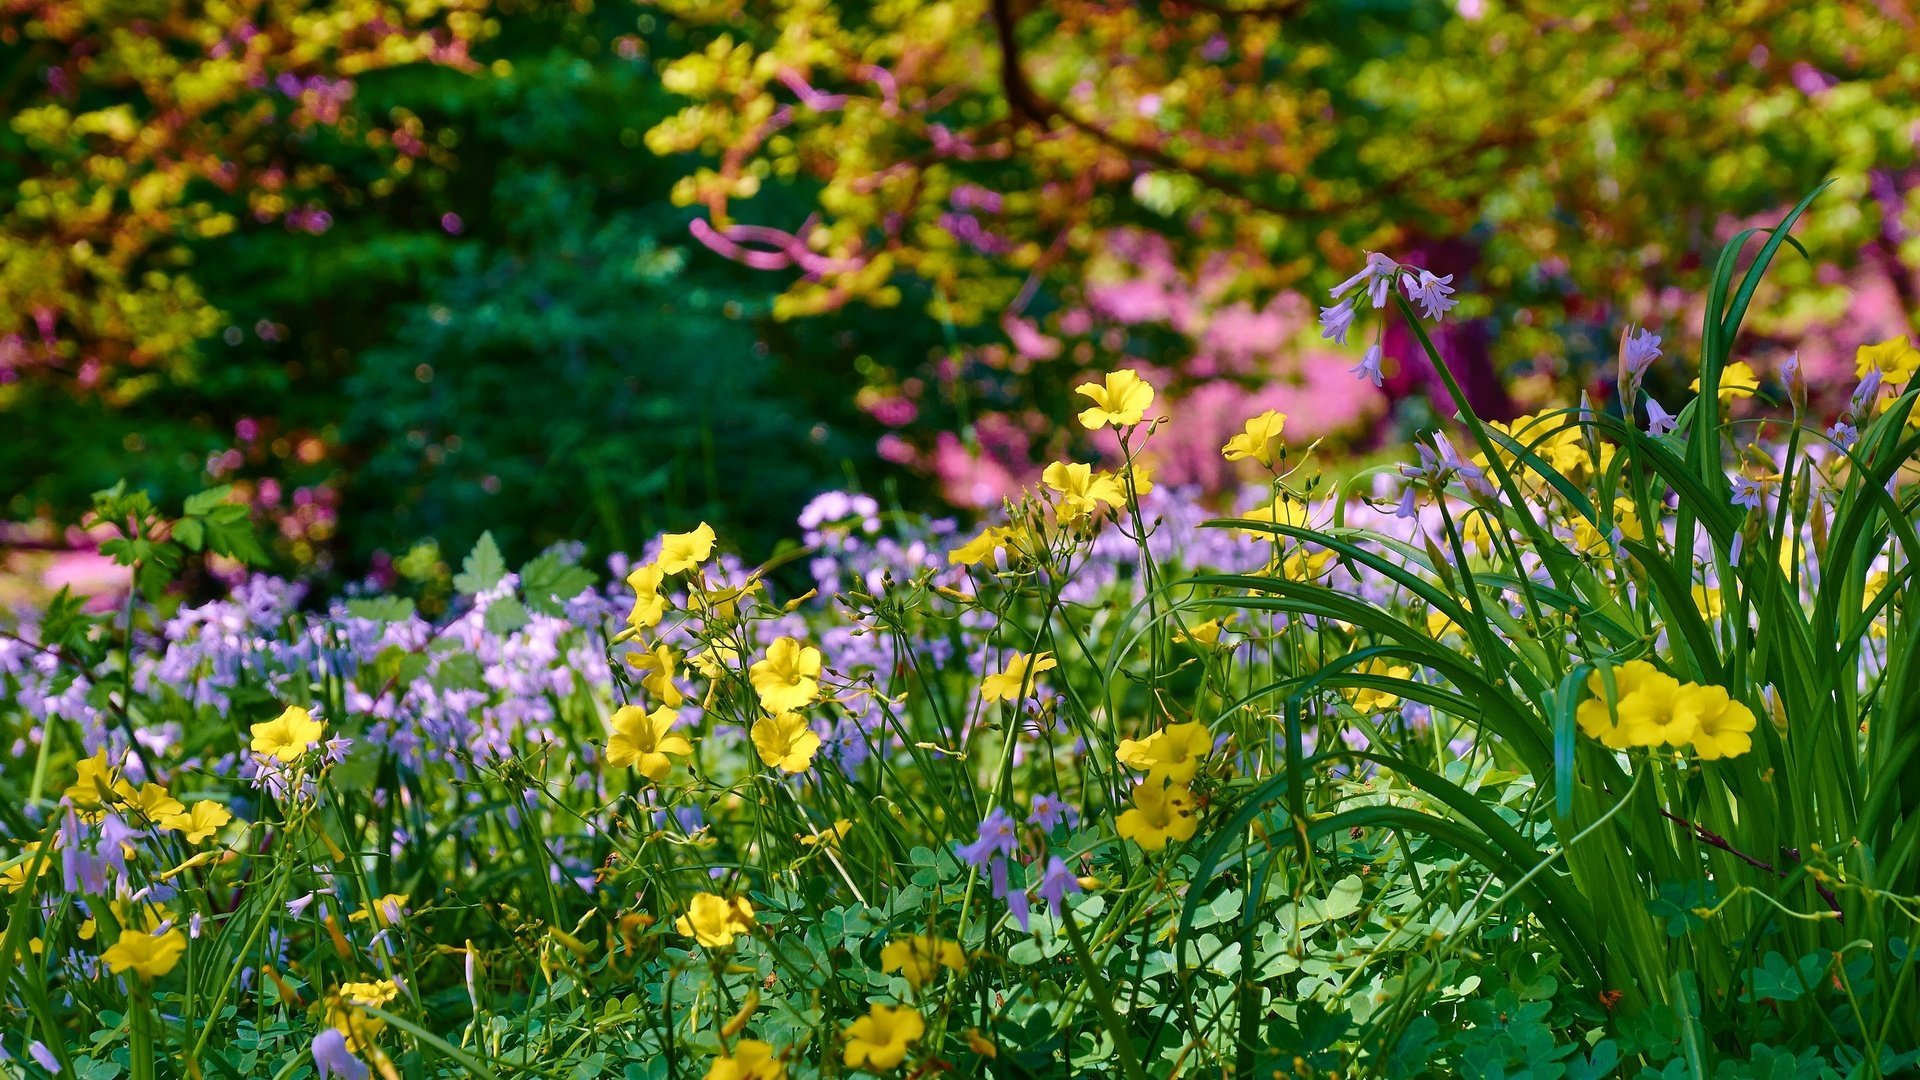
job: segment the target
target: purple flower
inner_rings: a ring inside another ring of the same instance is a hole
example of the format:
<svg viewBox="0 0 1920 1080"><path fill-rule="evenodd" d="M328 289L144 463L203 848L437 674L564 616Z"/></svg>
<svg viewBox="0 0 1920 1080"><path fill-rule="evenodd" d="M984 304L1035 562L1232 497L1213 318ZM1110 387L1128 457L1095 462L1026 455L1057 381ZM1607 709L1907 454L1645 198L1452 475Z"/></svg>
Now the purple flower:
<svg viewBox="0 0 1920 1080"><path fill-rule="evenodd" d="M1034 796L1031 802L1028 823L1050 833L1064 821L1071 827L1077 827L1080 820L1079 811L1054 794L1042 793Z"/></svg>
<svg viewBox="0 0 1920 1080"><path fill-rule="evenodd" d="M28 1054L45 1070L52 1075L58 1075L63 1071L58 1058L45 1044L35 1039L28 1044Z"/></svg>
<svg viewBox="0 0 1920 1080"><path fill-rule="evenodd" d="M1438 323L1445 313L1458 304L1450 297L1454 290L1450 285L1453 275L1438 277L1422 268L1406 287L1411 299L1422 307L1424 317Z"/></svg>
<svg viewBox="0 0 1920 1080"><path fill-rule="evenodd" d="M1013 854L1016 844L1016 822L1002 807L994 807L980 823L976 842L957 846L956 853L963 861L979 870L988 870L995 856L1008 857Z"/></svg>
<svg viewBox="0 0 1920 1080"><path fill-rule="evenodd" d="M1807 403L1808 387L1797 349L1781 367L1781 377L1787 389L1789 398L1797 412L1804 409Z"/></svg>
<svg viewBox="0 0 1920 1080"><path fill-rule="evenodd" d="M1384 381L1381 368L1382 354L1381 346L1377 343L1369 347L1361 361L1348 370L1358 378L1370 380L1375 387L1380 387Z"/></svg>
<svg viewBox="0 0 1920 1080"><path fill-rule="evenodd" d="M1030 932L1030 905L1028 895L1023 891L1015 891L1006 897L1010 912L1019 924L1023 932Z"/></svg>
<svg viewBox="0 0 1920 1080"><path fill-rule="evenodd" d="M1353 300L1347 299L1331 307L1320 308L1320 321L1322 328L1322 337L1343 345L1354 321L1355 314Z"/></svg>
<svg viewBox="0 0 1920 1080"><path fill-rule="evenodd" d="M1384 307L1393 281L1402 268L1394 260L1377 252L1369 252L1363 269L1330 291L1333 299L1340 299L1357 287L1362 288L1375 308Z"/></svg>
<svg viewBox="0 0 1920 1080"><path fill-rule="evenodd" d="M367 1080L370 1073L369 1068L347 1049L345 1037L338 1029L328 1027L315 1036L311 1049L319 1079L324 1080L336 1076L349 1080Z"/></svg>
<svg viewBox="0 0 1920 1080"><path fill-rule="evenodd" d="M1077 878L1059 856L1050 856L1037 893L1048 903L1054 915L1060 916L1065 896L1070 893L1081 893L1082 889Z"/></svg>
<svg viewBox="0 0 1920 1080"><path fill-rule="evenodd" d="M1850 405L1850 411L1855 418L1863 418L1871 415L1870 408L1879 394L1884 378L1876 365L1868 371L1852 394Z"/></svg>
<svg viewBox="0 0 1920 1080"><path fill-rule="evenodd" d="M1744 475L1737 475L1732 478L1731 488L1733 504L1752 510L1760 510L1762 503L1762 489L1760 483Z"/></svg>
<svg viewBox="0 0 1920 1080"><path fill-rule="evenodd" d="M1677 425L1677 418L1666 410L1650 396L1647 400L1648 424L1648 434L1658 437L1672 432Z"/></svg>
<svg viewBox="0 0 1920 1080"><path fill-rule="evenodd" d="M1619 384L1623 403L1630 410L1646 372L1653 362L1661 356L1661 337L1645 329L1630 327L1621 340Z"/></svg>
<svg viewBox="0 0 1920 1080"><path fill-rule="evenodd" d="M1845 421L1837 421L1827 431L1827 437L1835 443L1841 450L1851 450L1858 440L1859 436L1858 430L1851 424Z"/></svg>

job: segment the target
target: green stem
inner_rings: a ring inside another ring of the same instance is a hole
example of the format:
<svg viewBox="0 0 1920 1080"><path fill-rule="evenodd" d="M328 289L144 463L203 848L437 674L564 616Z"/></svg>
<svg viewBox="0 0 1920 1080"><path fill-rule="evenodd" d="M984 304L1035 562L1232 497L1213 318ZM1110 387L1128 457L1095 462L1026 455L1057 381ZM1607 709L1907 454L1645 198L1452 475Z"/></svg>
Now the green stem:
<svg viewBox="0 0 1920 1080"><path fill-rule="evenodd" d="M145 984L137 973L130 973L128 998L130 1029L130 1075L133 1080L153 1080L156 1074L152 1014L149 995Z"/></svg>

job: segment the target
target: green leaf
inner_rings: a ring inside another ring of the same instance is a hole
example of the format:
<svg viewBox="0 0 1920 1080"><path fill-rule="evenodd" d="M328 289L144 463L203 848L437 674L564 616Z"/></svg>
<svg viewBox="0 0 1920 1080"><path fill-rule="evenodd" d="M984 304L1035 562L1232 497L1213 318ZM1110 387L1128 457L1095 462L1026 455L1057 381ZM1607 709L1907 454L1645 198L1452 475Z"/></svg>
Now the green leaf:
<svg viewBox="0 0 1920 1080"><path fill-rule="evenodd" d="M584 568L566 562L557 552L549 551L528 562L520 571L521 585L527 606L534 611L551 615L563 615L566 602L594 586L596 582L594 574Z"/></svg>
<svg viewBox="0 0 1920 1080"><path fill-rule="evenodd" d="M509 596L499 599L488 606L484 618L484 626L491 632L498 634L505 634L524 627L530 620L527 610L518 599Z"/></svg>
<svg viewBox="0 0 1920 1080"><path fill-rule="evenodd" d="M349 614L357 618L386 623L404 621L411 617L415 610L414 602L407 597L382 596L350 599L347 605Z"/></svg>
<svg viewBox="0 0 1920 1080"><path fill-rule="evenodd" d="M183 510L184 515L190 517L199 517L206 516L216 508L226 504L232 489L230 485L223 485L188 496L184 501Z"/></svg>
<svg viewBox="0 0 1920 1080"><path fill-rule="evenodd" d="M473 549L463 562L463 572L454 576L453 585L463 595L472 596L494 587L504 578L507 568L501 553L490 532L483 532Z"/></svg>

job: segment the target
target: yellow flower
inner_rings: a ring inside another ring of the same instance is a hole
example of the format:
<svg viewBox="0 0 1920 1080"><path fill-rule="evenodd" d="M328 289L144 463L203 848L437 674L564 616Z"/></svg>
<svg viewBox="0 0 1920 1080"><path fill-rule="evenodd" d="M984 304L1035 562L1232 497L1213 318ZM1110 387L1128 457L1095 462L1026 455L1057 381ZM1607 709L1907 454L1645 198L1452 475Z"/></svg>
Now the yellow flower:
<svg viewBox="0 0 1920 1080"><path fill-rule="evenodd" d="M839 818L830 827L800 838L800 844L811 847L824 844L829 847L837 847L841 839L845 837L854 825L853 821L845 818Z"/></svg>
<svg viewBox="0 0 1920 1080"><path fill-rule="evenodd" d="M210 838L222 827L232 821L232 815L222 804L209 800L202 800L194 803L191 808L167 817L159 822L165 828L183 833L188 844L198 844Z"/></svg>
<svg viewBox="0 0 1920 1080"><path fill-rule="evenodd" d="M965 974L967 967L965 954L956 942L935 936L908 935L891 939L883 948L881 958L883 970L900 972L911 987L917 989L936 977L943 966L961 975Z"/></svg>
<svg viewBox="0 0 1920 1080"><path fill-rule="evenodd" d="M165 827L163 820L184 812L184 805L172 797L164 786L152 783L144 784L138 790L121 780L114 788L125 808L134 811L150 823Z"/></svg>
<svg viewBox="0 0 1920 1080"><path fill-rule="evenodd" d="M1691 740L1697 723L1698 713L1691 709L1681 709L1683 685L1671 676L1657 672L1643 677L1634 690L1620 699L1616 711L1628 739L1635 746L1682 745Z"/></svg>
<svg viewBox="0 0 1920 1080"><path fill-rule="evenodd" d="M1154 489L1153 475L1158 466L1146 460L1136 459L1131 465L1121 469L1117 478L1124 491L1127 480L1132 482L1134 495L1141 496L1151 493Z"/></svg>
<svg viewBox="0 0 1920 1080"><path fill-rule="evenodd" d="M731 1054L723 1054L714 1058L704 1080L784 1080L787 1074L785 1063L776 1057L774 1048L766 1042L752 1039L740 1039L734 1044Z"/></svg>
<svg viewBox="0 0 1920 1080"><path fill-rule="evenodd" d="M822 669L822 656L818 649L803 645L793 637L782 637L772 643L765 658L749 667L749 677L759 696L762 707L770 714L792 711L806 707L818 697L820 689L818 679Z"/></svg>
<svg viewBox="0 0 1920 1080"><path fill-rule="evenodd" d="M1696 607L1703 617L1709 620L1717 621L1724 611L1724 602L1721 589L1717 587L1710 587L1703 584L1696 584L1691 588Z"/></svg>
<svg viewBox="0 0 1920 1080"><path fill-rule="evenodd" d="M948 559L950 565L974 565L992 558L995 553L1006 548L1012 531L1005 526L989 526L968 542L949 552Z"/></svg>
<svg viewBox="0 0 1920 1080"><path fill-rule="evenodd" d="M663 574L670 575L682 573L696 568L710 558L715 541L715 531L707 524L703 522L690 532L664 535L656 562Z"/></svg>
<svg viewBox="0 0 1920 1080"><path fill-rule="evenodd" d="M760 718L753 725L751 731L752 741L763 763L789 773L801 773L808 769L815 754L821 746L821 739L809 726L805 718L796 712L784 712L779 714Z"/></svg>
<svg viewBox="0 0 1920 1080"><path fill-rule="evenodd" d="M1237 461L1250 458L1267 467L1272 467L1274 458L1274 443L1281 437L1287 416L1274 410L1268 410L1247 421L1243 432L1230 438L1221 451L1226 461Z"/></svg>
<svg viewBox="0 0 1920 1080"><path fill-rule="evenodd" d="M357 1054L367 1053L373 1041L385 1028L385 1021L365 1013L353 1006L383 1007L399 997L398 984L391 980L343 982L327 998L326 1023L345 1036L348 1050Z"/></svg>
<svg viewBox="0 0 1920 1080"><path fill-rule="evenodd" d="M627 653L626 662L635 670L644 673L641 679L642 688L665 707L678 708L686 701L685 696L674 683L677 672L677 660L671 648L664 643L657 643L651 651Z"/></svg>
<svg viewBox="0 0 1920 1080"><path fill-rule="evenodd" d="M1020 697L1023 690L1030 693L1038 686L1040 674L1058 667L1051 653L1043 652L1032 655L1014 653L1009 656L1006 668L1001 672L986 676L982 683L981 694L985 701L1013 701Z"/></svg>
<svg viewBox="0 0 1920 1080"><path fill-rule="evenodd" d="M131 930L123 931L116 942L101 955L114 974L124 974L131 971L147 981L163 977L176 966L186 947L186 936L177 929L170 929L162 933L147 933Z"/></svg>
<svg viewBox="0 0 1920 1080"><path fill-rule="evenodd" d="M1211 619L1174 633L1173 638L1175 642L1207 647L1218 647L1226 623L1231 617L1227 619Z"/></svg>
<svg viewBox="0 0 1920 1080"><path fill-rule="evenodd" d="M1198 771L1200 764L1212 752L1213 738L1207 725L1198 721L1170 725L1144 740L1122 740L1116 755L1118 761L1127 767L1148 772L1151 778L1165 779L1183 785L1191 781Z"/></svg>
<svg viewBox="0 0 1920 1080"><path fill-rule="evenodd" d="M1587 686L1592 697L1582 702L1576 710L1576 722L1587 735L1614 749L1623 749L1634 744L1626 732L1624 724L1616 723L1615 713L1606 700L1606 683L1600 671L1588 675ZM1643 660L1631 660L1612 669L1616 704L1634 692L1650 678L1660 674L1655 665Z"/></svg>
<svg viewBox="0 0 1920 1080"><path fill-rule="evenodd" d="M20 861L0 872L0 887L4 887L9 893L18 891L26 886L29 873L33 873L37 880L44 880L51 867L51 856L40 856L38 860L39 864L38 868L31 866L36 860L32 857L41 850L42 845L37 840L23 845Z"/></svg>
<svg viewBox="0 0 1920 1080"><path fill-rule="evenodd" d="M1134 788L1131 808L1121 814L1115 825L1121 838L1132 840L1145 851L1156 852L1163 849L1170 840L1185 841L1195 834L1198 824L1191 792L1183 785L1163 783L1158 777L1150 774L1148 779Z"/></svg>
<svg viewBox="0 0 1920 1080"><path fill-rule="evenodd" d="M1756 718L1752 710L1743 703L1731 699L1723 687L1688 684L1683 690L1675 711L1693 723L1692 745L1698 757L1709 761L1743 755L1752 749L1751 732L1756 728Z"/></svg>
<svg viewBox="0 0 1920 1080"><path fill-rule="evenodd" d="M668 755L688 756L692 751L691 743L684 737L670 731L676 719L674 709L663 707L650 714L639 706L627 705L617 709L611 718L612 733L608 738L606 756L609 765L617 768L633 767L650 780L658 782L666 778L672 765Z"/></svg>
<svg viewBox="0 0 1920 1080"><path fill-rule="evenodd" d="M1429 636L1438 639L1451 634L1465 635L1463 629L1448 615L1437 609L1429 609L1426 618L1426 626Z"/></svg>
<svg viewBox="0 0 1920 1080"><path fill-rule="evenodd" d="M1311 552L1301 547L1280 561L1276 570L1284 579L1308 583L1325 574L1339 554L1330 548Z"/></svg>
<svg viewBox="0 0 1920 1080"><path fill-rule="evenodd" d="M297 706L289 706L274 720L251 725L251 751L271 757L283 762L293 762L321 739L324 733L324 723L312 717L308 710Z"/></svg>
<svg viewBox="0 0 1920 1080"><path fill-rule="evenodd" d="M1079 414L1079 422L1088 430L1098 430L1107 426L1124 427L1141 423L1146 410L1151 407L1156 392L1133 369L1121 369L1106 374L1102 383L1086 383L1075 387L1075 392L1089 398L1093 405Z"/></svg>
<svg viewBox="0 0 1920 1080"><path fill-rule="evenodd" d="M754 914L750 903L743 897L729 898L710 893L700 893L690 901L687 913L676 920L676 930L681 934L692 938L702 947L715 948L729 946L737 936L749 933L754 925Z"/></svg>
<svg viewBox="0 0 1920 1080"><path fill-rule="evenodd" d="M1113 506L1124 505L1126 496L1117 479L1106 472L1096 473L1087 464L1054 462L1043 471L1042 482L1059 494L1058 515L1062 522L1071 522L1097 512L1102 505Z"/></svg>
<svg viewBox="0 0 1920 1080"><path fill-rule="evenodd" d="M1274 498L1270 503L1249 509L1238 515L1243 519L1258 522L1265 522L1296 527L1306 527L1309 519L1309 509L1305 501L1283 494ZM1265 536L1279 535L1258 530L1243 530Z"/></svg>
<svg viewBox="0 0 1920 1080"><path fill-rule="evenodd" d="M1341 691L1357 711L1366 715L1376 714L1396 706L1400 700L1399 696L1387 691L1363 687L1358 688L1350 687ZM1412 671L1410 666L1393 663L1378 655L1351 669L1355 674L1385 677L1404 680L1410 678Z"/></svg>
<svg viewBox="0 0 1920 1080"><path fill-rule="evenodd" d="M896 1008L874 1003L867 1016L856 1019L842 1032L848 1044L844 1047L843 1060L849 1067L862 1067L874 1072L883 1072L897 1067L905 1058L909 1046L921 1038L925 1031L925 1021L918 1012L906 1007Z"/></svg>
<svg viewBox="0 0 1920 1080"><path fill-rule="evenodd" d="M721 679L726 672L733 670L739 659L739 650L730 643L716 641L691 656L694 667L707 679L714 680Z"/></svg>
<svg viewBox="0 0 1920 1080"><path fill-rule="evenodd" d="M104 800L113 797L115 787L118 782L117 768L109 764L106 752L103 748L90 758L82 759L76 763L76 782L66 789L64 794L76 807L91 808L100 806Z"/></svg>
<svg viewBox="0 0 1920 1080"><path fill-rule="evenodd" d="M370 907L352 913L349 917L350 921L363 922L371 919L378 927L386 928L400 925L406 913L409 898L404 894L393 893L385 895L374 900Z"/></svg>
<svg viewBox="0 0 1920 1080"><path fill-rule="evenodd" d="M1864 378L1870 370L1878 368L1885 384L1900 384L1911 378L1920 367L1920 350L1916 350L1905 335L1874 344L1860 346L1856 353L1856 377Z"/></svg>
<svg viewBox="0 0 1920 1080"><path fill-rule="evenodd" d="M1563 414L1548 416L1529 414L1515 418L1511 423L1491 422L1489 426L1545 462L1553 471L1567 477L1577 477L1594 464L1587 450L1581 426ZM1517 461L1519 456L1496 441L1496 451L1502 463L1512 467ZM1472 458L1474 464L1485 467L1489 463L1483 453Z"/></svg>
<svg viewBox="0 0 1920 1080"><path fill-rule="evenodd" d="M761 591L764 583L756 577L740 585L709 589L693 588L690 594L691 607L716 619L731 619L737 611L740 601Z"/></svg>
<svg viewBox="0 0 1920 1080"><path fill-rule="evenodd" d="M663 620L668 600L659 592L665 576L658 562L639 567L630 572L626 579L627 584L635 590L635 603L626 621L636 631L656 626Z"/></svg>
<svg viewBox="0 0 1920 1080"><path fill-rule="evenodd" d="M1751 397L1759 387L1759 381L1752 367L1744 361L1736 361L1725 366L1721 374L1719 397L1723 403L1736 398ZM1691 382L1690 388L1694 393L1699 394L1702 382L1697 378Z"/></svg>

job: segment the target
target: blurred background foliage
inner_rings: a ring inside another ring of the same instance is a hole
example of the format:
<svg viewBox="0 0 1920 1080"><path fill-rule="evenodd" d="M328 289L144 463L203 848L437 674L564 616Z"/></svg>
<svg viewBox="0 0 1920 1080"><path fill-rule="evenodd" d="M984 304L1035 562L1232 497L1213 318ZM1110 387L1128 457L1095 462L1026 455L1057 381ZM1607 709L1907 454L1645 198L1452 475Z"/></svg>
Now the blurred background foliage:
<svg viewBox="0 0 1920 1080"><path fill-rule="evenodd" d="M923 505L988 506L1053 457L1105 450L1059 422L1084 371L1139 364L1182 417L1158 450L1166 479L1224 489L1239 479L1218 457L1220 440L1263 407L1292 413L1291 434L1364 450L1434 419L1410 343L1389 338L1385 386L1354 382L1351 353L1318 340L1313 299L1368 247L1455 273L1466 317L1441 341L1490 415L1605 394L1621 325L1651 323L1683 358L1707 250L1829 175L1839 182L1802 235L1816 258L1781 268L1792 307L1766 307L1745 347L1764 377L1792 348L1841 396L1857 342L1907 332L1916 303L1920 30L1898 10L1832 2L1536 4L1474 0L822 3L475 0L0 0L0 427L0 544L63 548L93 491L123 476L164 498L226 481L271 524L285 566L343 579L384 572L422 537L461 551L488 528L514 558L567 538L607 552L702 517L763 553L815 492L853 484ZM1681 363L1652 389L1678 395L1689 376Z"/></svg>
<svg viewBox="0 0 1920 1080"><path fill-rule="evenodd" d="M479 71L418 63L359 76L352 107L375 118L405 112L447 153L421 161L377 198L365 193L391 171L342 151L337 170L364 169L321 231L264 224L189 243L191 280L221 318L191 364L146 371L138 394L106 394L48 366L15 370L0 407L32 437L0 440L0 519L74 521L90 493L122 475L173 499L213 478L233 483L279 526L281 557L357 576L428 536L462 551L486 528L513 554L576 538L606 550L636 546L663 526L708 516L769 544L819 488L858 481L876 484L873 423L853 408L847 361L864 349L938 348L942 330L908 314L776 327L769 315L780 281L691 247L687 211L667 200L678 170L640 147L640 134L677 107L653 74L649 41L668 33L629 5L500 4Z"/></svg>

